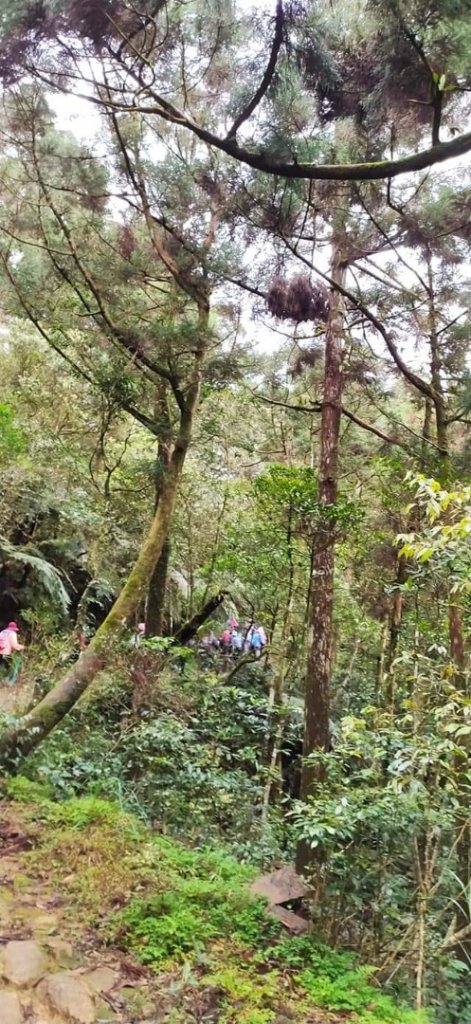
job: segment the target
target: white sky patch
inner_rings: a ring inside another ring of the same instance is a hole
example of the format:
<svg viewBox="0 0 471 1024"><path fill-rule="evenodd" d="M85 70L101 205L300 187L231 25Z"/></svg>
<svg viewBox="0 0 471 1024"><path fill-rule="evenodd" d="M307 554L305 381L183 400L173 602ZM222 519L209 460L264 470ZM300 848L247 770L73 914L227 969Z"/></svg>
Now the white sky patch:
<svg viewBox="0 0 471 1024"><path fill-rule="evenodd" d="M61 130L72 132L81 143L91 143L98 138L100 127L100 117L97 109L91 102L71 94L65 95L51 92L48 96L48 101L57 118L57 127Z"/></svg>

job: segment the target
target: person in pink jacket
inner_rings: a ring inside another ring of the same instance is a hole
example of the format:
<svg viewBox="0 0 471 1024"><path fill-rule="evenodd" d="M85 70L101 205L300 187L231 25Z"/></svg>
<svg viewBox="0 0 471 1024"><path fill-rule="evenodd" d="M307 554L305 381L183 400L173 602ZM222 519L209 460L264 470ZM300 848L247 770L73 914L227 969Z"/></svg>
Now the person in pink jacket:
<svg viewBox="0 0 471 1024"><path fill-rule="evenodd" d="M3 663L9 667L9 674L7 678L7 683L14 684L17 680L21 665L21 659L18 654L24 649L24 645L19 643L18 636L19 628L16 622L10 622L6 628L0 632L0 657Z"/></svg>

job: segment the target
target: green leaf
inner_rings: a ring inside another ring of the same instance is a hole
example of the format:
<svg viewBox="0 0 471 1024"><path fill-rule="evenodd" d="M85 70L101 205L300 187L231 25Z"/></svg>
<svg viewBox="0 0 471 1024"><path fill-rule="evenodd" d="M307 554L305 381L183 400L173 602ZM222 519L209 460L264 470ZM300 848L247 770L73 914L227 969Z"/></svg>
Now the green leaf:
<svg viewBox="0 0 471 1024"><path fill-rule="evenodd" d="M70 598L65 588L59 571L47 560L30 553L27 548L16 547L4 537L0 537L0 558L3 562L13 561L30 568L37 581L54 603L58 605L63 614L67 614L70 604Z"/></svg>

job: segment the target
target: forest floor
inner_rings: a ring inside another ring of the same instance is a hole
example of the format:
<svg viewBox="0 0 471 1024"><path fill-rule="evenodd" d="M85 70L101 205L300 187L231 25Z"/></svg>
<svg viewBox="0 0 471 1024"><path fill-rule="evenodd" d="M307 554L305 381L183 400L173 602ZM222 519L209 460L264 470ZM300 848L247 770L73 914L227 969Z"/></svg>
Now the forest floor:
<svg viewBox="0 0 471 1024"><path fill-rule="evenodd" d="M8 685L4 679L0 680L0 710L3 714L12 715L22 714L33 701L34 685L34 679L25 672L20 675L18 682L13 685Z"/></svg>
<svg viewBox="0 0 471 1024"><path fill-rule="evenodd" d="M218 850L195 850L151 831L113 804L93 797L74 798L62 803L51 801L38 784L19 776L4 784L5 797L0 803L0 1024L195 1024L418 1024L426 1019L397 1005L371 982L371 974L348 954L336 952L316 942L314 935L289 938L249 891L254 872Z"/></svg>
<svg viewBox="0 0 471 1024"><path fill-rule="evenodd" d="M375 984L375 970L359 964L351 953L333 951L309 935L291 937L250 890L256 871L232 858L223 847L194 848L153 830L115 804L91 794L57 802L53 789L21 776L0 780L0 1024L273 1024L426 1024L426 1018L398 1005ZM21 711L31 698L27 684L0 690L0 709L5 715Z"/></svg>
<svg viewBox="0 0 471 1024"><path fill-rule="evenodd" d="M201 946L198 955L183 959L179 945L186 945L176 936L179 926L177 912L164 935L141 935L144 947L154 941L154 953L161 966L147 966L132 948L133 933L128 934L128 949L117 931L111 939L106 927L110 911L119 911L133 893L149 891L149 852L131 850L134 838L124 817L109 817L104 802L78 799L62 806L69 808L64 817L57 805L34 800L35 786L22 779L16 789L19 799L4 799L0 807L0 1024L162 1024L234 1022L287 1024L299 1019L287 975L283 986L261 965L253 975L249 961L253 954L244 945L242 934L261 924L258 917L242 919L248 901L234 900L234 915L242 935L225 944L224 927L219 938L207 927L207 939L216 938L212 957L206 961ZM192 854L165 840L162 848L169 854L167 866L190 868L187 878L196 895L205 888L193 872ZM314 1024L335 1024L346 1017L301 1003L302 1020ZM192 921L185 913L179 928L191 930ZM121 849L121 864L116 859L118 842ZM211 894L211 882L205 893Z"/></svg>
<svg viewBox="0 0 471 1024"><path fill-rule="evenodd" d="M1 807L0 843L1 855L0 878L0 973L4 979L0 983L0 1024L65 1024L73 1021L79 1024L129 1024L136 1021L159 1022L168 1020L172 1008L162 990L161 981L133 957L105 946L77 915L71 919L66 888L56 889L45 864L43 871L25 873L25 852L30 848L31 838L24 826L24 816L10 803L2 802Z"/></svg>

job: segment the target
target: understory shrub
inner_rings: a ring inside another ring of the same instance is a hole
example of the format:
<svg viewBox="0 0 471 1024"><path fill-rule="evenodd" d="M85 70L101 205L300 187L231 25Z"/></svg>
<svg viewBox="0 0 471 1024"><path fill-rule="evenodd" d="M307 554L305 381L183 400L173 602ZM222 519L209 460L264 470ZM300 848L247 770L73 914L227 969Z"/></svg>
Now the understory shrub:
<svg viewBox="0 0 471 1024"><path fill-rule="evenodd" d="M116 939L135 950L143 962L158 966L170 957L180 959L186 954L201 951L208 942L229 938L236 945L258 948L279 935L281 929L278 920L267 916L265 904L252 896L248 888L251 872L220 854L207 851L193 851L180 858L177 845L160 840L155 841L154 850L165 858L167 868L171 870L171 888L149 898L133 900L115 919L110 930Z"/></svg>
<svg viewBox="0 0 471 1024"><path fill-rule="evenodd" d="M26 770L32 779L45 783L59 800L87 793L114 801L160 830L204 844L212 837L217 841L223 841L241 858L263 866L282 853L289 838L289 829L283 826L280 810L274 811L262 823L261 814L264 779L260 753L269 726L267 695L234 686L224 686L213 678L195 680L179 676L172 684L178 691L178 714L147 707L131 717L125 688L119 684L117 694L110 693L108 704L102 694L76 710L27 761ZM175 698L172 690L168 704Z"/></svg>

